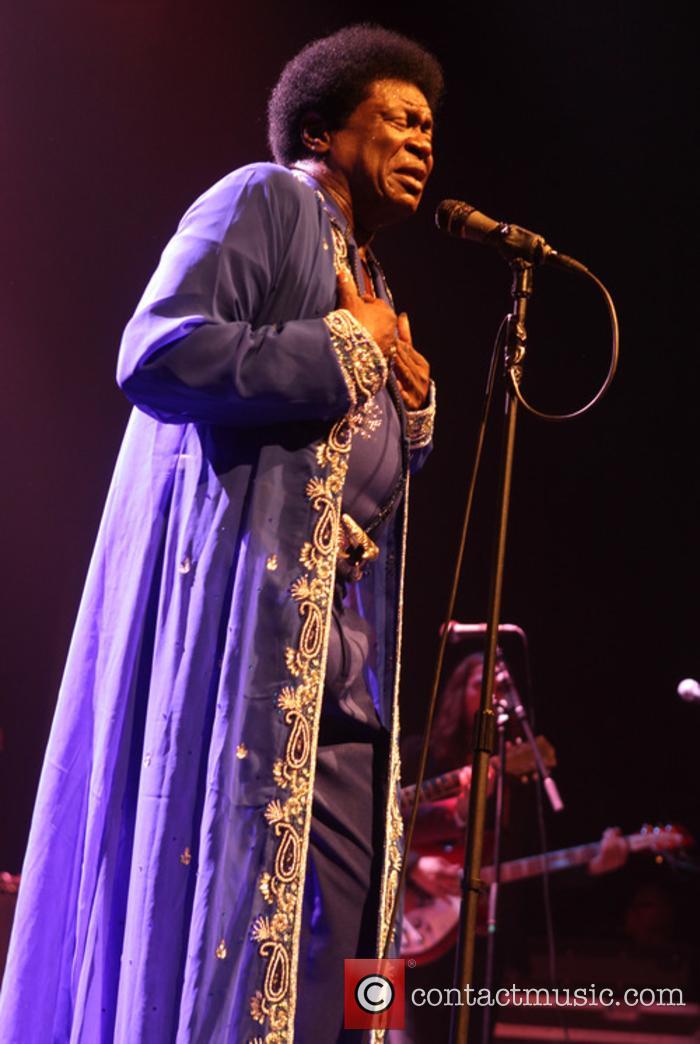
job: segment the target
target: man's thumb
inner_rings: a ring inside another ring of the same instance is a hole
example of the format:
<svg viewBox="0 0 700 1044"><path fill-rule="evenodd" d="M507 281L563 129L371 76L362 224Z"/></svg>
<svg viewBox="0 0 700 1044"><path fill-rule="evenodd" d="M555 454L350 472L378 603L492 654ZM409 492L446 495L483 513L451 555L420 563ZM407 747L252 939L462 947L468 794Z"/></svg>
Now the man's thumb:
<svg viewBox="0 0 700 1044"><path fill-rule="evenodd" d="M338 294L340 299L347 300L357 295L354 292L354 283L349 272L344 269L340 269L337 274Z"/></svg>

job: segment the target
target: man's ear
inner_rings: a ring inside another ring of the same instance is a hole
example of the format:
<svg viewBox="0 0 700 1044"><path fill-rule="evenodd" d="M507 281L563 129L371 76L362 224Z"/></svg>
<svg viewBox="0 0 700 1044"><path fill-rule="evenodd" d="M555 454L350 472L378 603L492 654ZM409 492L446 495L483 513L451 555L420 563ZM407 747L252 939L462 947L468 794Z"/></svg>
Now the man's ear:
<svg viewBox="0 0 700 1044"><path fill-rule="evenodd" d="M311 153L320 157L326 154L330 148L330 133L322 116L316 112L308 112L302 117L300 134L304 147Z"/></svg>

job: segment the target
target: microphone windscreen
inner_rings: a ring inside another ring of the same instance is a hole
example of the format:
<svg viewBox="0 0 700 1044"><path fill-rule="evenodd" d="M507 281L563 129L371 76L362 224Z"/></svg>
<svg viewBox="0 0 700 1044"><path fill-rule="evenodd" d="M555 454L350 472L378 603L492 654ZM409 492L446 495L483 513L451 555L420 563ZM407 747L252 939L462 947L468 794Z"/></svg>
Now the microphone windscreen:
<svg viewBox="0 0 700 1044"><path fill-rule="evenodd" d="M479 242L483 242L488 236L498 232L501 226L495 221L468 204L462 201L448 199L442 201L437 207L435 216L436 224L440 229L450 235Z"/></svg>

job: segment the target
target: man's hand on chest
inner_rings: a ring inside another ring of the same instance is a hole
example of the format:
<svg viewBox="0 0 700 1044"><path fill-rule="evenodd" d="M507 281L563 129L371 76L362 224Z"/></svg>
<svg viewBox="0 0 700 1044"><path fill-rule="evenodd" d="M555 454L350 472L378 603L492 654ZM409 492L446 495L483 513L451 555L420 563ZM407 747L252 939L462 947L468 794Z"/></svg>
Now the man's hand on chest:
<svg viewBox="0 0 700 1044"><path fill-rule="evenodd" d="M419 410L425 403L428 393L430 378L430 367L428 361L413 347L411 332L407 314L403 312L397 316L397 330L396 353L393 360L395 376L404 402L409 410Z"/></svg>
<svg viewBox="0 0 700 1044"><path fill-rule="evenodd" d="M387 302L368 294L361 296L350 273L341 272L338 276L338 306L348 310L369 332L386 358L393 362L395 375L400 392L407 409L416 411L424 405L428 393L430 377L429 363L413 346L409 321L406 312L397 316Z"/></svg>

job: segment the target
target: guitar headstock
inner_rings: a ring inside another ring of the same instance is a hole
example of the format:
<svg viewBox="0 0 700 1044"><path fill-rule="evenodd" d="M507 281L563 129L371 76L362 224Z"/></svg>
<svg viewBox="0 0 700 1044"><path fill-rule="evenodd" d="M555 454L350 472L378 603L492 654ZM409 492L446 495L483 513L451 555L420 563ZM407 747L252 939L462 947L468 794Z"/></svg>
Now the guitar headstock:
<svg viewBox="0 0 700 1044"><path fill-rule="evenodd" d="M638 834L632 835L628 838L630 847L634 851L648 850L656 853L657 862L662 862L664 852L690 847L695 844L694 838L686 828L677 824L654 825L644 824Z"/></svg>
<svg viewBox="0 0 700 1044"><path fill-rule="evenodd" d="M529 742L519 739L514 742L508 742L505 757L505 771L508 775L519 777L521 782L528 782L536 777L537 771L537 765L533 751ZM551 743L542 735L536 737L535 743L547 770L553 768L557 765L555 750Z"/></svg>

